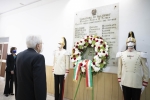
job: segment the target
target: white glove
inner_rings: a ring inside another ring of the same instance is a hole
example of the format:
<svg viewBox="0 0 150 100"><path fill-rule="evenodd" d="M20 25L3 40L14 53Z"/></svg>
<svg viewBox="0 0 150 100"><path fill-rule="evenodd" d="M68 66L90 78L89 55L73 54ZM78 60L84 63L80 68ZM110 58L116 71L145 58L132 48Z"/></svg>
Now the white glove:
<svg viewBox="0 0 150 100"><path fill-rule="evenodd" d="M145 86L142 86L141 93L142 94L145 88Z"/></svg>
<svg viewBox="0 0 150 100"><path fill-rule="evenodd" d="M65 80L68 74L69 73L65 73L64 77L64 81Z"/></svg>
<svg viewBox="0 0 150 100"><path fill-rule="evenodd" d="M54 72L52 72L52 76L54 77Z"/></svg>
<svg viewBox="0 0 150 100"><path fill-rule="evenodd" d="M122 91L122 86L120 81L119 84Z"/></svg>

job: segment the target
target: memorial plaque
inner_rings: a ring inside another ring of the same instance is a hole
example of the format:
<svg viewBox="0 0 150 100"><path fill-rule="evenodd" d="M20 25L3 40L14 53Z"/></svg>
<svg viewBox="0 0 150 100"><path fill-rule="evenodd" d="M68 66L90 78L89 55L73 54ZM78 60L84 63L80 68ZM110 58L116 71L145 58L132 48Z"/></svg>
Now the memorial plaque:
<svg viewBox="0 0 150 100"><path fill-rule="evenodd" d="M113 5L104 6L79 12L75 14L74 32L74 43L78 41L83 38L87 35L94 35L101 36L108 44L110 48L109 49L109 54L110 58L107 66L115 66L115 58L118 48L118 40L119 22L119 4L111 4Z"/></svg>

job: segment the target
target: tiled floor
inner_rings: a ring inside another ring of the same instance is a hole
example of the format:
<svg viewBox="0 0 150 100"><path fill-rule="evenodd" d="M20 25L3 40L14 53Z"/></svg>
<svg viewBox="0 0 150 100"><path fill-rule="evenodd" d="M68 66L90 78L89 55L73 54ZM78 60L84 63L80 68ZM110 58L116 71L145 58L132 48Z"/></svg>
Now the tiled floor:
<svg viewBox="0 0 150 100"><path fill-rule="evenodd" d="M5 83L4 78L0 77L0 100L15 100L15 96L11 96L11 95L7 97L4 96L3 93ZM47 95L47 100L54 100L54 97L49 95ZM63 100L67 100L69 99L65 99Z"/></svg>

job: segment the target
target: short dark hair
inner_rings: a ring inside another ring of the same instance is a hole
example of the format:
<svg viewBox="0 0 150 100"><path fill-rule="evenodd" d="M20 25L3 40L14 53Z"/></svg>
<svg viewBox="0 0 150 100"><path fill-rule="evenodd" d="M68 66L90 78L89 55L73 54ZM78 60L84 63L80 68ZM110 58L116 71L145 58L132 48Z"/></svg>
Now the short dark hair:
<svg viewBox="0 0 150 100"><path fill-rule="evenodd" d="M17 47L11 47L10 49L10 53L13 53L13 50L17 49L15 48Z"/></svg>

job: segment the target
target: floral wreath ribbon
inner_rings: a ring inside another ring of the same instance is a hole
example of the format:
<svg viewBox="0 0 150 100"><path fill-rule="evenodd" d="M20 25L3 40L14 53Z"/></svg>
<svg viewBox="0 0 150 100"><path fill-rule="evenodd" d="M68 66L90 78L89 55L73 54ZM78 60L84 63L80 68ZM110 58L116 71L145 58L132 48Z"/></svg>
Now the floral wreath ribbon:
<svg viewBox="0 0 150 100"><path fill-rule="evenodd" d="M92 61L90 60L84 60L85 62L85 66L84 64L86 75L86 87L91 88L93 87L93 83L92 74L92 68L91 70ZM84 62L82 60L78 60L75 67L74 71L74 75L73 80L76 81L78 80L78 78L80 71L83 66L82 62Z"/></svg>

